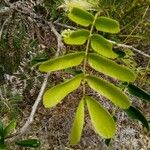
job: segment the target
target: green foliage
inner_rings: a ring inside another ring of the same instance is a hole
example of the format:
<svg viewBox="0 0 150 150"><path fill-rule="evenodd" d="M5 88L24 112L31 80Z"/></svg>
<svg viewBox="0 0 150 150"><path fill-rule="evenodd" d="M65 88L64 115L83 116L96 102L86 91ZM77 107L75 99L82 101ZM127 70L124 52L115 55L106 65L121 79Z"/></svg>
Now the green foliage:
<svg viewBox="0 0 150 150"><path fill-rule="evenodd" d="M141 112L141 111L136 108L132 106L130 106L130 108L124 110L131 119L135 119L139 121L143 124L144 128L145 126L148 132L149 130L149 124L147 120Z"/></svg>
<svg viewBox="0 0 150 150"><path fill-rule="evenodd" d="M117 56L112 50L112 44L106 40L103 36L96 34L94 34L91 38L91 45L92 49L96 51L98 53L106 57L111 58L116 58Z"/></svg>
<svg viewBox="0 0 150 150"><path fill-rule="evenodd" d="M130 83L131 84L128 84L127 88L130 94L131 94L137 97L146 102L150 102L150 94L148 93L147 93L138 87Z"/></svg>
<svg viewBox="0 0 150 150"><path fill-rule="evenodd" d="M5 126L7 127L4 129L4 137L5 137L11 133L16 127L16 120L12 120L8 125L9 126Z"/></svg>
<svg viewBox="0 0 150 150"><path fill-rule="evenodd" d="M94 19L94 16L92 14L85 10L75 7L73 7L69 13L68 15L69 19L78 24L86 27L90 25L90 23L91 25Z"/></svg>
<svg viewBox="0 0 150 150"><path fill-rule="evenodd" d="M101 31L111 33L116 33L120 32L120 28L119 23L115 20L105 17L98 17L95 22L95 26L98 31Z"/></svg>
<svg viewBox="0 0 150 150"><path fill-rule="evenodd" d="M75 52L77 53L68 54L64 56L60 56L60 57L52 59L42 63L39 67L39 70L42 71L46 72L55 71L68 68L71 67L79 65L82 61L85 55L85 53L83 52Z"/></svg>
<svg viewBox="0 0 150 150"><path fill-rule="evenodd" d="M96 132L101 136L110 140L115 134L116 130L116 124L113 118L103 106L94 99L90 97L86 93L86 89L85 84L87 83L91 88L107 98L112 101L115 105L120 107L120 108L128 111L128 112L132 111L131 103L128 97L124 93L124 92L113 84L92 75L89 75L86 69L86 65L89 63L92 68L107 75L122 81L131 82L135 80L136 76L134 72L126 67L123 66L116 63L115 60L110 60L121 56L112 50L112 44L106 39L102 35L98 34L99 32L94 33L96 27L97 31L102 31L110 33L119 33L120 29L119 23L115 20L111 19L107 17L99 17L99 12L95 14L95 16L86 10L76 7L70 7L68 14L69 19L78 24L85 27L91 26L90 30L78 29L74 31L64 31L62 35L66 44L73 45L83 45L86 41L86 47L85 52L77 52L70 54L65 55L42 63L39 68L40 70L45 72L54 71L65 69L71 67L80 65L83 60L82 74L76 75L75 73L75 77L63 83L57 85L46 91L43 97L43 103L46 108L52 107L58 104L63 98L76 89L82 84L83 92L83 97L78 106L72 128L70 138L71 144L77 144L80 140L82 132L84 121L84 101L86 101L87 106L90 116L91 120ZM93 53L89 53L90 50L94 50Z"/></svg>
<svg viewBox="0 0 150 150"><path fill-rule="evenodd" d="M120 65L119 65L113 61L105 58L99 55L95 54L89 54L88 57L88 61L91 66L92 67L96 70L101 72L107 75L120 80L124 81L131 82L135 80L135 74L129 69Z"/></svg>
<svg viewBox="0 0 150 150"><path fill-rule="evenodd" d="M65 37L64 40L65 43L69 45L83 45L85 43L89 36L89 31L87 30L79 30L71 32L71 34L70 35Z"/></svg>
<svg viewBox="0 0 150 150"><path fill-rule="evenodd" d="M86 99L88 109L91 119L92 123L95 128L97 133L104 138L112 138L115 134L116 130L115 123L113 119L107 110L104 109L97 101L90 97L86 97L85 99Z"/></svg>
<svg viewBox="0 0 150 150"><path fill-rule="evenodd" d="M110 100L117 106L118 106L123 109L125 109L129 107L130 105L130 101L129 101L127 96L118 88L112 84L101 79L93 76L87 76L86 79L90 87L102 95L106 97Z"/></svg>
<svg viewBox="0 0 150 150"><path fill-rule="evenodd" d="M76 89L80 86L81 81L83 77L83 74L79 74L81 75L78 75L72 79L71 79L67 81L65 81L65 82L55 86L52 88L46 91L43 97L43 103L46 108L49 108L54 106L60 102L63 98Z"/></svg>
<svg viewBox="0 0 150 150"><path fill-rule="evenodd" d="M75 144L79 142L82 134L82 131L84 123L84 97L80 102L76 112L74 120L71 131L70 138L70 142L71 144Z"/></svg>
<svg viewBox="0 0 150 150"><path fill-rule="evenodd" d="M41 146L39 145L41 145L39 140L35 139L26 139L28 140L17 141L15 144L21 147L33 148L37 148Z"/></svg>
<svg viewBox="0 0 150 150"><path fill-rule="evenodd" d="M1 120L0 121L0 149L5 150L6 150L8 146L5 141L5 138L13 132L16 126L16 121L14 120L12 120L5 128Z"/></svg>

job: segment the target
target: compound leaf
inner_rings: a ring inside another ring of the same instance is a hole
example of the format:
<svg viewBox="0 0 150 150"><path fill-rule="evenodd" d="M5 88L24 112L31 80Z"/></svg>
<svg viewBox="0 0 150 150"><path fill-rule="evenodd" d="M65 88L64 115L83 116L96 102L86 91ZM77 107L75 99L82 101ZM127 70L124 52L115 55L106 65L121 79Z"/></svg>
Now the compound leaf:
<svg viewBox="0 0 150 150"><path fill-rule="evenodd" d="M15 144L19 146L24 147L36 148L40 147L40 141L36 139L26 139L28 140L24 140L15 142Z"/></svg>
<svg viewBox="0 0 150 150"><path fill-rule="evenodd" d="M4 130L4 136L6 136L10 134L16 127L16 120L12 120Z"/></svg>
<svg viewBox="0 0 150 150"><path fill-rule="evenodd" d="M83 74L79 74L81 75L78 75L71 79L66 81L65 82L55 86L45 92L43 98L43 103L46 108L49 108L54 106L60 102L63 98L73 91L78 88L80 84L83 77Z"/></svg>
<svg viewBox="0 0 150 150"><path fill-rule="evenodd" d="M59 58L55 58L44 62L39 66L39 70L45 72L55 71L68 68L71 67L76 66L80 64L84 58L85 54L84 52L75 52L77 53L66 54L68 55L57 57Z"/></svg>
<svg viewBox="0 0 150 150"><path fill-rule="evenodd" d="M117 79L124 81L131 82L135 80L135 74L129 69L120 65L119 65L111 60L108 59L96 54L89 54L88 57L88 61L91 67L98 71L110 76Z"/></svg>
<svg viewBox="0 0 150 150"><path fill-rule="evenodd" d="M73 7L68 15L69 19L78 24L86 27L90 25L93 21L94 20L94 16L92 14L85 10L81 9L77 7Z"/></svg>
<svg viewBox="0 0 150 150"><path fill-rule="evenodd" d="M98 31L101 31L111 33L116 33L120 32L120 27L119 22L113 19L106 17L98 17L95 22L95 26Z"/></svg>
<svg viewBox="0 0 150 150"><path fill-rule="evenodd" d="M84 123L84 100L83 98L80 102L76 112L75 117L71 131L70 138L71 144L73 144L73 145L78 143L80 140L82 133L82 131Z"/></svg>
<svg viewBox="0 0 150 150"><path fill-rule="evenodd" d="M96 132L101 136L104 138L111 138L115 135L116 129L115 123L109 112L102 107L97 101L90 97L86 97L86 101L87 103L88 109L92 123L95 128Z"/></svg>
<svg viewBox="0 0 150 150"><path fill-rule="evenodd" d="M97 34L93 34L95 35L92 35L91 40L91 46L93 50L102 55L109 58L115 58L119 56L114 52L113 52L112 48L112 44L106 40L103 36Z"/></svg>
<svg viewBox="0 0 150 150"><path fill-rule="evenodd" d="M89 31L87 30L79 30L72 32L69 36L65 37L64 36L64 41L66 44L73 45L83 45L85 43L89 36Z"/></svg>
<svg viewBox="0 0 150 150"><path fill-rule="evenodd" d="M131 94L139 98L140 98L146 102L150 102L150 94L146 93L145 91L134 85L130 83L129 83L127 87L128 90L130 94Z"/></svg>
<svg viewBox="0 0 150 150"><path fill-rule="evenodd" d="M131 119L135 119L140 121L143 125L143 127L144 125L149 132L149 124L147 120L144 116L141 112L139 112L141 111L136 108L132 106L128 107L130 108L124 110Z"/></svg>
<svg viewBox="0 0 150 150"><path fill-rule="evenodd" d="M88 83L91 88L107 98L112 101L115 105L121 107L119 108L125 109L129 108L130 104L130 102L127 96L118 88L112 84L105 81L99 78L93 76L89 76L89 74L86 78L86 79Z"/></svg>

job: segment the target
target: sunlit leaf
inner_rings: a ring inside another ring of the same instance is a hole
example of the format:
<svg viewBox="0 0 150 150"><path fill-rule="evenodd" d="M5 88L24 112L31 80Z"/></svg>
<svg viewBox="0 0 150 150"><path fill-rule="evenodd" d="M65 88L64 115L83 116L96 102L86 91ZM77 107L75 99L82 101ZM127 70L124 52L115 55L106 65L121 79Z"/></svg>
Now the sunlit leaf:
<svg viewBox="0 0 150 150"><path fill-rule="evenodd" d="M75 7L74 8L73 7L68 15L69 19L78 24L87 27L85 26L89 26L93 21L94 20L94 16L92 14L85 10Z"/></svg>
<svg viewBox="0 0 150 150"><path fill-rule="evenodd" d="M55 71L68 68L71 67L79 65L82 61L85 55L85 53L83 52L75 52L77 53L66 54L68 55L61 56L57 58L52 59L42 63L39 67L39 70L45 72Z"/></svg>
<svg viewBox="0 0 150 150"><path fill-rule="evenodd" d="M77 144L80 140L82 133L82 131L84 123L84 100L83 98L80 102L76 112L73 124L71 131L70 138L70 143L74 145L75 144Z"/></svg>
<svg viewBox="0 0 150 150"><path fill-rule="evenodd" d="M45 92L43 98L43 103L46 108L48 108L52 107L56 105L60 102L61 102L62 99L70 93L79 87L80 84L83 77L83 74L79 74L81 75L78 75L75 77L69 80L68 80L65 82L55 86Z"/></svg>
<svg viewBox="0 0 150 150"><path fill-rule="evenodd" d="M40 141L36 139L26 139L28 140L24 140L15 142L16 145L23 147L36 148L40 147Z"/></svg>
<svg viewBox="0 0 150 150"><path fill-rule="evenodd" d="M86 41L87 40L89 35L89 31L87 30L79 30L72 32L69 36L65 37L64 36L64 41L66 44L73 45L83 45Z"/></svg>
<svg viewBox="0 0 150 150"><path fill-rule="evenodd" d="M88 109L92 123L97 133L104 138L112 138L115 134L116 130L115 123L113 119L107 110L104 109L97 101L90 97L86 97L86 101L87 103Z"/></svg>
<svg viewBox="0 0 150 150"><path fill-rule="evenodd" d="M134 95L135 96L140 98L146 102L150 102L150 94L145 92L145 91L134 85L130 83L131 84L128 84L127 88L130 94Z"/></svg>
<svg viewBox="0 0 150 150"><path fill-rule="evenodd" d="M106 40L103 36L96 34L94 34L91 38L91 46L93 50L102 55L109 58L116 58L118 55L117 54L113 52L112 48L112 44Z"/></svg>
<svg viewBox="0 0 150 150"><path fill-rule="evenodd" d="M117 106L119 106L121 108L126 109L130 106L130 102L127 96L118 88L112 84L105 81L99 78L93 76L89 76L89 74L86 78L87 81L89 86L94 90L96 91L110 100Z"/></svg>
<svg viewBox="0 0 150 150"><path fill-rule="evenodd" d="M88 57L88 61L91 67L98 71L110 76L117 79L124 81L131 82L135 80L135 75L131 70L126 67L124 67L120 65L119 65L113 61L96 54L89 54Z"/></svg>
<svg viewBox="0 0 150 150"><path fill-rule="evenodd" d="M95 22L96 29L100 31L111 33L116 33L120 32L120 27L119 22L113 19L106 17L98 17Z"/></svg>
<svg viewBox="0 0 150 150"><path fill-rule="evenodd" d="M4 130L4 136L7 136L8 135L15 129L16 125L16 120L12 120L9 124Z"/></svg>
<svg viewBox="0 0 150 150"><path fill-rule="evenodd" d="M141 112L139 112L141 111L136 108L132 106L128 107L130 108L124 110L128 115L131 119L135 119L141 122L142 123L145 128L146 126L146 128L149 132L149 124L147 120L144 116Z"/></svg>

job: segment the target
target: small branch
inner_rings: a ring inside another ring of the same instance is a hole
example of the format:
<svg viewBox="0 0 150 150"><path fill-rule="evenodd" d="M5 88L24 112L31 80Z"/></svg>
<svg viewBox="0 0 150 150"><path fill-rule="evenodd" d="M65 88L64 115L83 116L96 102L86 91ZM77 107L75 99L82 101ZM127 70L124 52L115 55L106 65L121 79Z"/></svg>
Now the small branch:
<svg viewBox="0 0 150 150"><path fill-rule="evenodd" d="M120 44L114 41L108 40L109 42L113 44L118 46L119 47L127 48L131 49L136 52L146 57L150 58L150 55L146 54L143 52L137 49L132 46L124 44Z"/></svg>

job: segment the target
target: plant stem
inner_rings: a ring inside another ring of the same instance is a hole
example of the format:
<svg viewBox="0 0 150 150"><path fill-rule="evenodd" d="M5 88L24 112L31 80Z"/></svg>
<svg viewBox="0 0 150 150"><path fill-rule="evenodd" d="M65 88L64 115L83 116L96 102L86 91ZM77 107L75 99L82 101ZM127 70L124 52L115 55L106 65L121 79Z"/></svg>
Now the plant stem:
<svg viewBox="0 0 150 150"><path fill-rule="evenodd" d="M83 69L84 79L86 75L86 69L87 57L89 49L90 43L90 41L94 27L95 23L96 20L98 15L99 15L100 12L97 12L95 16L91 27L89 36L87 42L86 47L85 56L83 64ZM85 78L83 81L83 95L85 95Z"/></svg>

